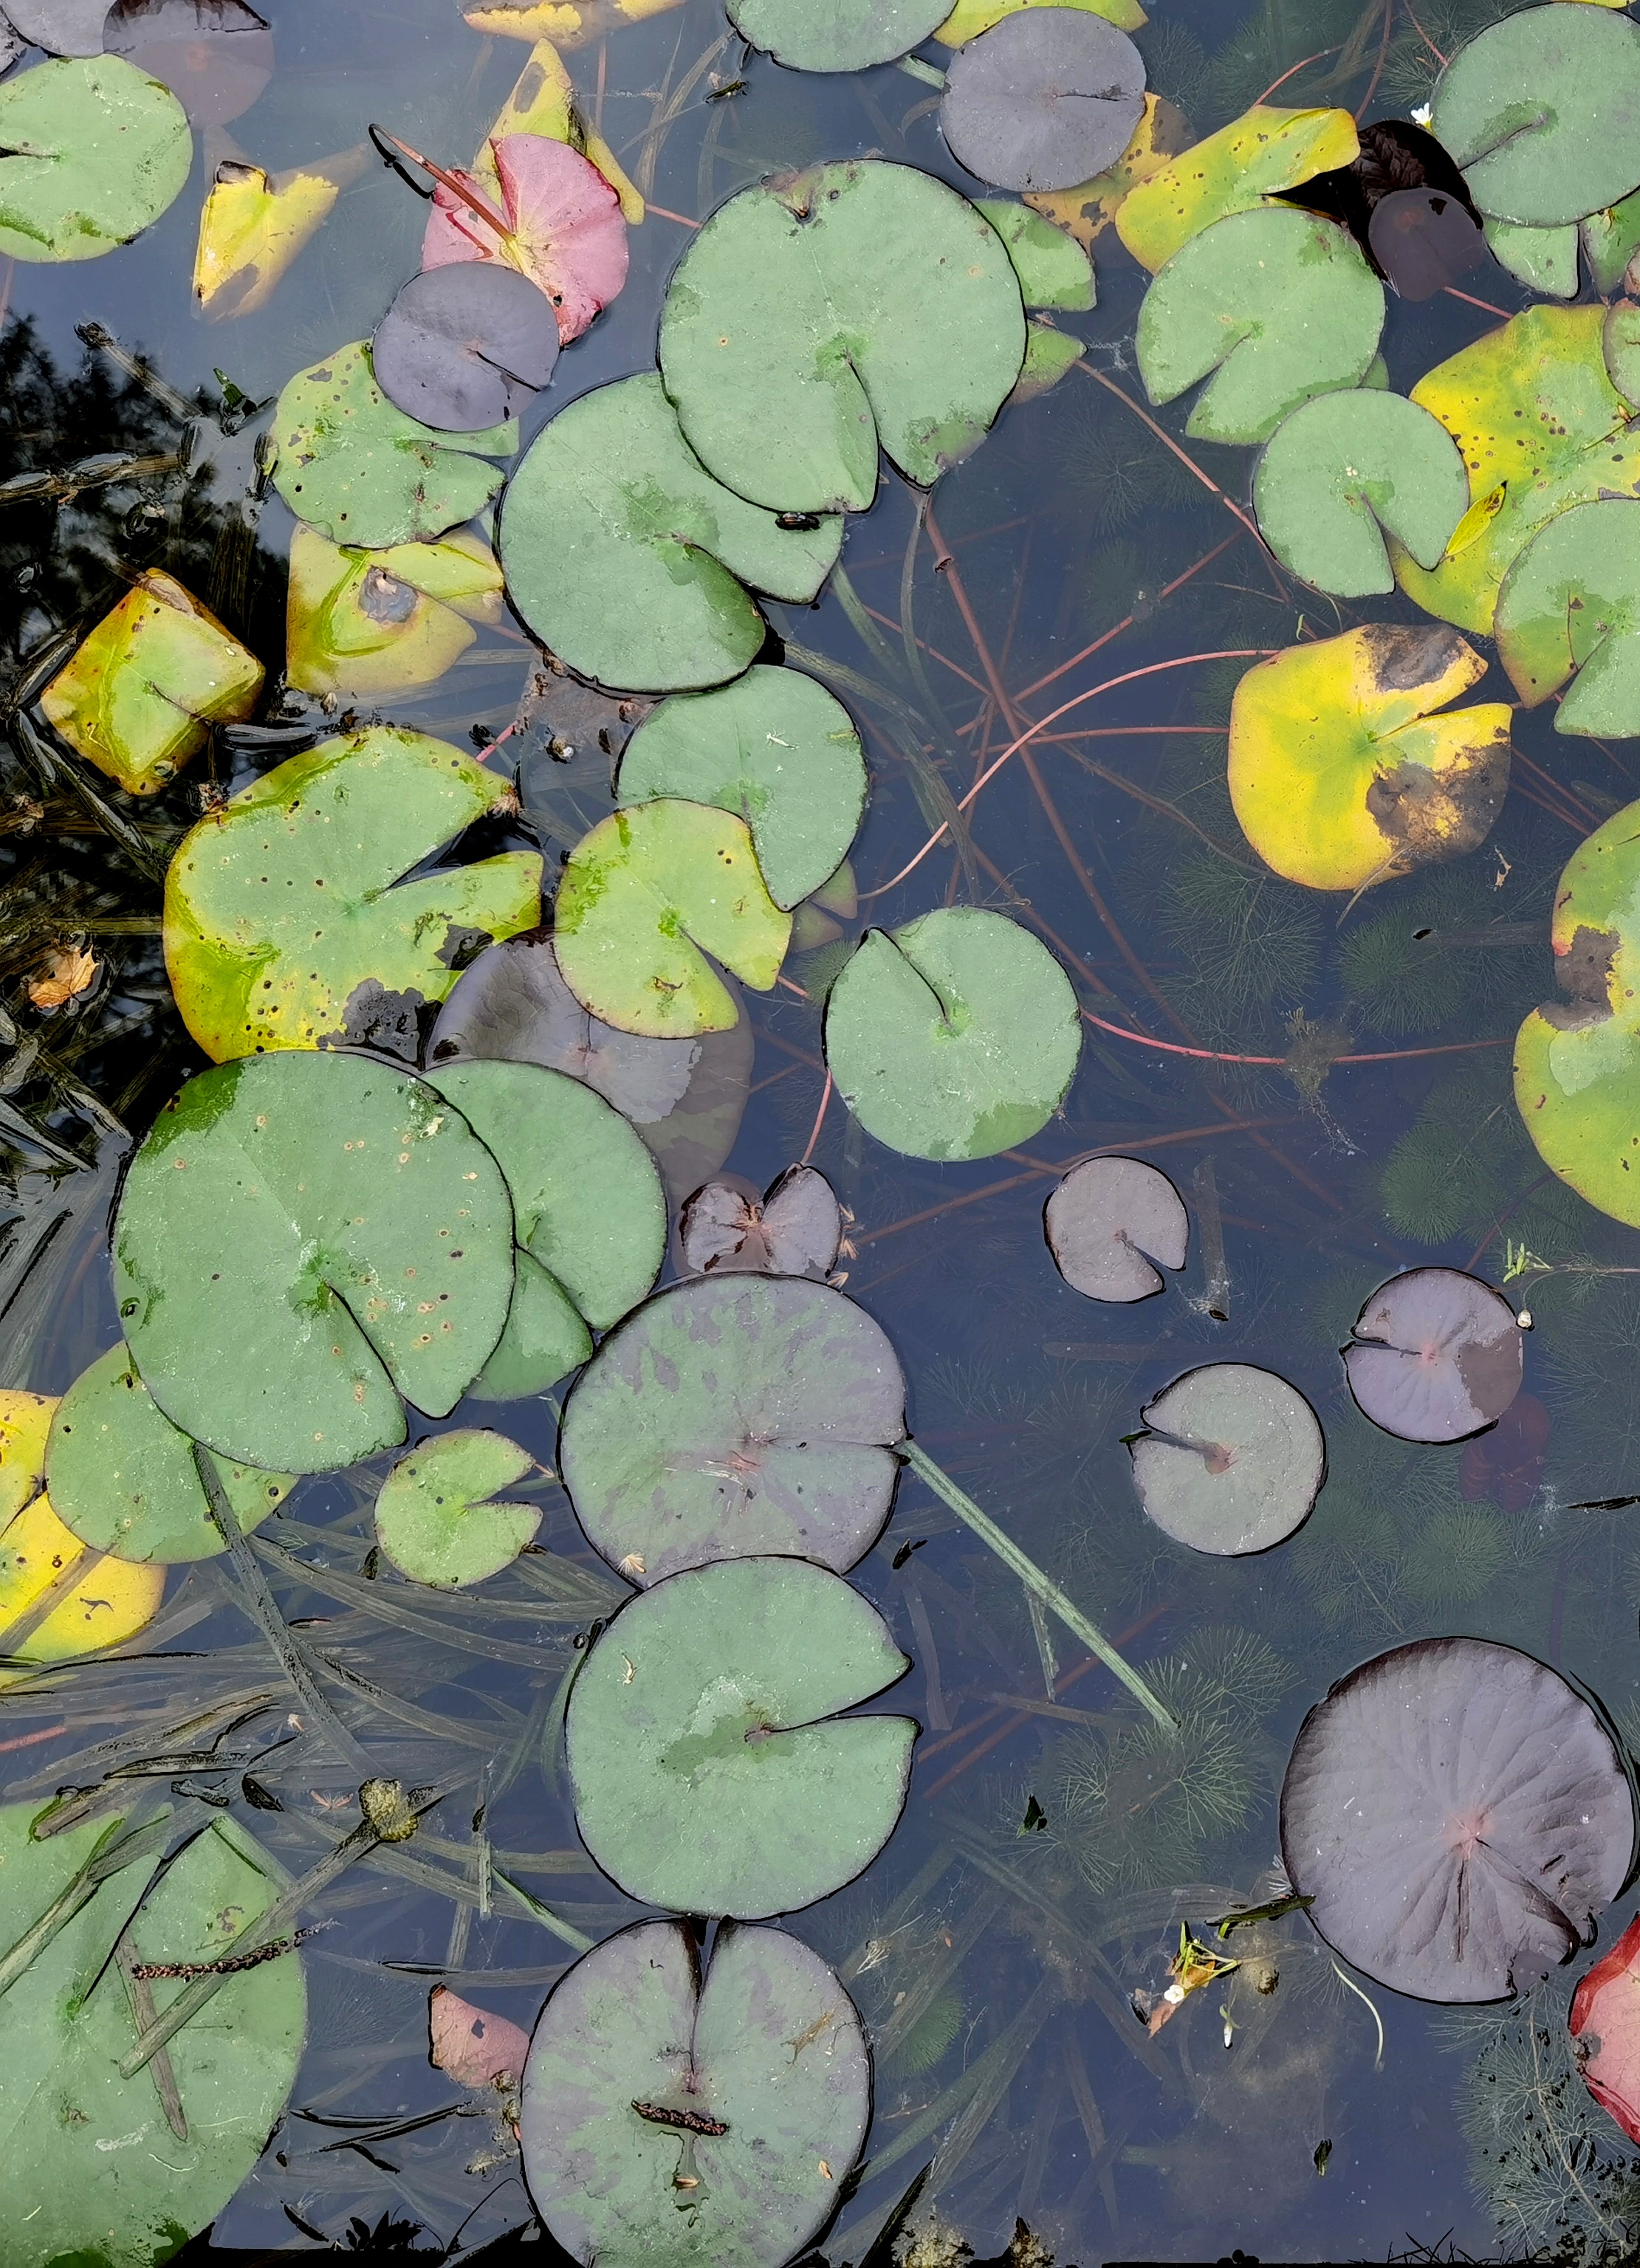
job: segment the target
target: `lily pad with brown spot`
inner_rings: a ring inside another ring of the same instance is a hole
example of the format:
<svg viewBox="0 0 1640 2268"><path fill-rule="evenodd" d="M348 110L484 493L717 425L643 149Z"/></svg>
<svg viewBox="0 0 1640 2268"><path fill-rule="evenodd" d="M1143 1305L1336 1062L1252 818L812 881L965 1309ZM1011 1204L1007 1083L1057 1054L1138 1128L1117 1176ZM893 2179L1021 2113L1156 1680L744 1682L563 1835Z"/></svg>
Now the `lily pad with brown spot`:
<svg viewBox="0 0 1640 2268"><path fill-rule="evenodd" d="M1326 1473L1326 1445L1319 1422L1305 1396L1282 1377L1254 1365L1209 1364L1187 1373L1147 1404L1142 1413L1146 1432L1131 1444L1134 1484L1147 1515L1166 1534L1199 1552L1238 1557L1266 1550L1289 1537L1310 1515Z"/></svg>
<svg viewBox="0 0 1640 2268"><path fill-rule="evenodd" d="M287 682L313 695L360 699L407 691L437 681L475 641L475 623L499 621L503 608L501 571L488 545L477 535L460 532L435 543L410 543L379 551L333 545L314 528L298 526L292 541L286 624Z"/></svg>
<svg viewBox="0 0 1640 2268"><path fill-rule="evenodd" d="M1116 213L1117 234L1141 265L1154 273L1186 241L1227 215L1254 209L1282 191L1354 161L1360 148L1356 123L1347 109L1294 108L1259 104L1134 186Z"/></svg>
<svg viewBox="0 0 1640 2268"><path fill-rule="evenodd" d="M1343 1357L1352 1394L1362 1410L1376 1425L1402 1440L1444 1443L1468 1439L1496 1423L1519 1392L1523 1373L1522 1335L1513 1307L1490 1285L1464 1270L1430 1266L1391 1278L1363 1306Z"/></svg>

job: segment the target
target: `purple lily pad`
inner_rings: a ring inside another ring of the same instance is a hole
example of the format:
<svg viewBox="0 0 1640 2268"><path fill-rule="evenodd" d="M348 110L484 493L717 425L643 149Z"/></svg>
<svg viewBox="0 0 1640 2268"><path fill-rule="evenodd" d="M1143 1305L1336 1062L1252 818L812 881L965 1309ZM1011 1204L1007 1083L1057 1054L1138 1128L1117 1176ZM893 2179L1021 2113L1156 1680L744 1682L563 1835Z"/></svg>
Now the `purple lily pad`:
<svg viewBox="0 0 1640 2268"><path fill-rule="evenodd" d="M864 2140L872 2107L870 2058L857 2012L837 1977L815 1953L780 1930L728 1923L720 1927L704 1984L697 1939L685 1923L642 1921L594 1948L555 1986L536 2029L525 2071L520 2136L529 2195L551 2234L576 2262L667 2262L679 2268L765 2268L803 2252L831 2223Z"/></svg>
<svg viewBox="0 0 1640 2268"><path fill-rule="evenodd" d="M1165 1282L1152 1261L1176 1271L1184 1266L1187 1249L1189 1216L1174 1184L1166 1174L1141 1160L1123 1156L1090 1159L1073 1167L1050 1196L1045 1208L1045 1232L1050 1251L1065 1281L1086 1297L1113 1302L1134 1302L1164 1290Z"/></svg>
<svg viewBox="0 0 1640 2268"><path fill-rule="evenodd" d="M1366 1303L1356 1322L1354 1340L1342 1352L1352 1395L1363 1413L1380 1428L1402 1440L1429 1443L1456 1442L1482 1432L1500 1419L1520 1389L1524 1367L1520 1325L1508 1300L1481 1279L1458 1270L1429 1266L1390 1278Z"/></svg>
<svg viewBox="0 0 1640 2268"><path fill-rule="evenodd" d="M1310 1917L1324 1939L1358 1970L1395 1991L1440 2002L1487 2001L1526 1989L1593 1939L1596 1919L1628 1878L1636 1838L1632 1793L1614 1743L1595 1711L1555 1670L1511 1647L1463 1637L1423 1640L1391 1650L1356 1669L1309 1712L1293 1749L1281 1797L1281 1837L1284 1867L1296 1893L1314 1898Z"/></svg>
<svg viewBox="0 0 1640 2268"><path fill-rule="evenodd" d="M403 413L436 430L467 432L486 430L523 414L550 376L560 347L557 313L544 293L519 271L500 262L463 261L423 271L404 284L374 334L371 364L384 395Z"/></svg>
<svg viewBox="0 0 1640 2268"><path fill-rule="evenodd" d="M835 1263L843 1230L839 1205L827 1180L813 1167L799 1164L781 1174L760 1200L752 1187L726 1179L705 1183L686 1201L679 1219L679 1245L683 1272L690 1275L756 1273L826 1278Z"/></svg>
<svg viewBox="0 0 1640 2268"><path fill-rule="evenodd" d="M1373 205L1367 229L1372 260L1399 294L1411 302L1427 299L1490 256L1481 226L1462 203L1442 190L1426 188L1393 190Z"/></svg>
<svg viewBox="0 0 1640 2268"><path fill-rule="evenodd" d="M1148 1432L1130 1445L1135 1485L1147 1515L1168 1535L1193 1549L1220 1556L1241 1556L1268 1550L1295 1532L1312 1510L1326 1473L1326 1446L1321 1426L1306 1398L1283 1378L1255 1366L1223 1363L1203 1366L1183 1375L1147 1405L1141 1415Z"/></svg>
<svg viewBox="0 0 1640 2268"><path fill-rule="evenodd" d="M104 51L127 59L170 88L196 125L226 124L251 108L272 77L275 63L274 40L268 24L244 0L115 0L104 30Z"/></svg>
<svg viewBox="0 0 1640 2268"><path fill-rule="evenodd" d="M1072 188L1106 170L1125 151L1142 113L1146 81L1143 58L1131 39L1101 17L1075 7L1023 7L962 47L949 69L941 112L942 131L958 162L983 180L1023 192Z"/></svg>
<svg viewBox="0 0 1640 2268"><path fill-rule="evenodd" d="M108 0L5 0L4 13L24 40L53 55L85 58L102 53Z"/></svg>

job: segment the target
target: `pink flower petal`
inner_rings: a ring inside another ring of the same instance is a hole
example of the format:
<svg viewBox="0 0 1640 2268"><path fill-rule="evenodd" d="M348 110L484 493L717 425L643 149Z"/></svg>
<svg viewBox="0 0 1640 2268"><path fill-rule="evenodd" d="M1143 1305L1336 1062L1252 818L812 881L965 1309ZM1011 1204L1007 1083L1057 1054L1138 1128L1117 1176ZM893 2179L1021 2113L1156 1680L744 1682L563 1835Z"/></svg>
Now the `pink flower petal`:
<svg viewBox="0 0 1640 2268"><path fill-rule="evenodd" d="M521 2078L528 2049L528 2036L518 2025L469 2003L441 1984L433 1986L429 2001L430 2058L433 2065L463 2085L476 2088L504 2082L514 2086Z"/></svg>
<svg viewBox="0 0 1640 2268"><path fill-rule="evenodd" d="M493 235L478 216L442 186L437 188L424 240L423 266L429 269L467 260L505 259L545 291L557 310L562 344L580 335L623 288L629 267L626 227L615 191L595 166L568 145L547 136L517 133L492 144L510 236ZM494 209L472 175L457 177Z"/></svg>
<svg viewBox="0 0 1640 2268"><path fill-rule="evenodd" d="M1640 1919L1631 1923L1613 1950L1580 1981L1573 1999L1569 2025L1589 2091L1633 2141L1640 2141Z"/></svg>

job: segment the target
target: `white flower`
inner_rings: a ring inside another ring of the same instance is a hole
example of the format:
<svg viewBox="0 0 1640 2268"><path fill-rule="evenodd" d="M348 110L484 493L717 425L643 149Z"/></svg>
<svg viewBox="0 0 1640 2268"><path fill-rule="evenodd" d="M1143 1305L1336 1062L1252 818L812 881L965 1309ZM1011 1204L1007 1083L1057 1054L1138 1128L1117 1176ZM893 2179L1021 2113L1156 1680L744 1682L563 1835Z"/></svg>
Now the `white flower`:
<svg viewBox="0 0 1640 2268"><path fill-rule="evenodd" d="M1429 126L1431 116L1431 107L1426 103L1415 107L1409 114L1413 122L1426 129Z"/></svg>

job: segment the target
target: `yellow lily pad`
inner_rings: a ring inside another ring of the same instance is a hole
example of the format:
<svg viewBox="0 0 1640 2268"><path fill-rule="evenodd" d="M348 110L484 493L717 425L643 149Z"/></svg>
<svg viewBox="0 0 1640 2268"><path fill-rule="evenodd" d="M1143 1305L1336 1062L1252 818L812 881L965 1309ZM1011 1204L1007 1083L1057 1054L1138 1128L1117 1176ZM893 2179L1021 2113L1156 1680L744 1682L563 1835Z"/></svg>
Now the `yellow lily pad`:
<svg viewBox="0 0 1640 2268"><path fill-rule="evenodd" d="M1278 874L1317 889L1355 891L1379 880L1461 855L1484 840L1508 792L1511 707L1495 702L1434 715L1485 674L1486 662L1455 632L1441 627L1368 625L1328 640L1291 647L1247 671L1231 705L1228 783L1236 813L1251 845Z"/></svg>
<svg viewBox="0 0 1640 2268"><path fill-rule="evenodd" d="M41 696L48 720L75 750L132 794L151 795L166 786L205 744L211 725L248 718L263 683L263 666L181 583L159 570L150 570L89 635Z"/></svg>
<svg viewBox="0 0 1640 2268"><path fill-rule="evenodd" d="M518 38L536 42L547 38L571 48L587 44L633 23L641 22L682 4L682 0L495 0L495 5L475 4L462 10L469 26L485 34Z"/></svg>
<svg viewBox="0 0 1640 2268"><path fill-rule="evenodd" d="M45 1493L39 1493L0 1528L0 1655L27 1662L55 1662L123 1643L149 1623L163 1598L166 1569L159 1565L138 1565L90 1550L60 1521ZM38 1622L33 1617L48 1592L55 1592L55 1602Z"/></svg>
<svg viewBox="0 0 1640 2268"><path fill-rule="evenodd" d="M503 576L489 546L477 535L462 533L436 542L410 542L376 551L334 544L311 526L299 526L292 538L287 608L287 682L310 694L361 699L425 687L440 678L475 639L474 622L496 622L502 608Z"/></svg>
<svg viewBox="0 0 1640 2268"><path fill-rule="evenodd" d="M244 315L263 308L289 267L327 218L340 194L341 182L318 171L296 168L274 176L255 165L229 160L219 165L202 210L194 272L194 292L201 308L211 320Z"/></svg>
<svg viewBox="0 0 1640 2268"><path fill-rule="evenodd" d="M937 27L933 36L948 48L959 48L1008 16L1030 6L1055 5L1079 9L1099 16L1126 33L1143 28L1149 19L1137 0L957 0L949 16Z"/></svg>
<svg viewBox="0 0 1640 2268"><path fill-rule="evenodd" d="M1023 201L1042 215L1068 231L1086 250L1113 221L1121 204L1135 188L1163 172L1190 144L1191 128L1183 112L1162 97L1147 92L1142 115L1121 158L1103 173L1067 190L1028 192Z"/></svg>
<svg viewBox="0 0 1640 2268"><path fill-rule="evenodd" d="M1258 105L1134 187L1121 203L1116 217L1117 232L1128 251L1153 274L1188 240L1220 218L1260 206L1271 192L1289 188L1321 173L1351 165L1360 152L1355 121L1345 109L1294 108Z"/></svg>
<svg viewBox="0 0 1640 2268"><path fill-rule="evenodd" d="M471 171L484 192L498 208L506 203L492 145L508 136L526 132L565 143L589 159L617 194L624 219L634 226L645 219L645 200L623 168L608 142L588 126L580 114L569 74L550 39L538 38L519 78L475 158Z"/></svg>
<svg viewBox="0 0 1640 2268"><path fill-rule="evenodd" d="M1632 411L1611 382L1603 352L1604 308L1593 306L1530 307L1427 373L1412 389L1411 399L1439 418L1456 440L1468 472L1472 513L1481 511L1484 526L1465 515L1439 565L1422 569L1399 546L1392 545L1392 558L1401 589L1425 610L1471 633L1490 634L1503 577L1545 521L1570 506L1614 494L1640 494L1640 432L1625 431Z"/></svg>
<svg viewBox="0 0 1640 2268"><path fill-rule="evenodd" d="M45 1484L45 1454L50 1426L59 1397L41 1395L17 1389L0 1389L0 1528L4 1526L43 1490Z"/></svg>

